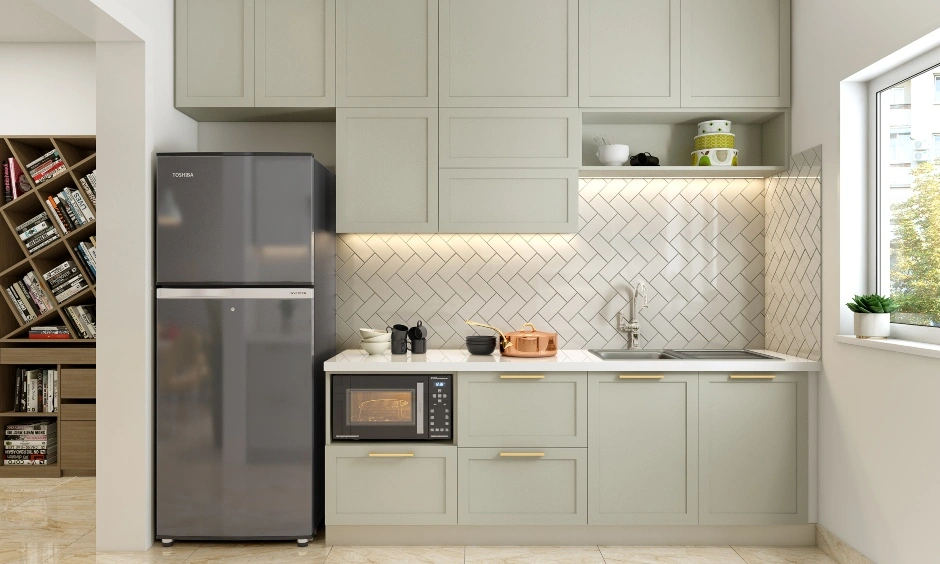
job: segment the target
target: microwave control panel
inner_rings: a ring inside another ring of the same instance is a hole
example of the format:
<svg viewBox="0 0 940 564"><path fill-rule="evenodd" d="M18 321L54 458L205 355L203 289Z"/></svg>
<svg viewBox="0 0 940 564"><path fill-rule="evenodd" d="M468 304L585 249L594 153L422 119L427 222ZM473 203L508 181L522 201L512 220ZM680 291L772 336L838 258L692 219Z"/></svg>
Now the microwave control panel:
<svg viewBox="0 0 940 564"><path fill-rule="evenodd" d="M428 422L430 439L452 439L453 406L452 375L444 376L429 376Z"/></svg>

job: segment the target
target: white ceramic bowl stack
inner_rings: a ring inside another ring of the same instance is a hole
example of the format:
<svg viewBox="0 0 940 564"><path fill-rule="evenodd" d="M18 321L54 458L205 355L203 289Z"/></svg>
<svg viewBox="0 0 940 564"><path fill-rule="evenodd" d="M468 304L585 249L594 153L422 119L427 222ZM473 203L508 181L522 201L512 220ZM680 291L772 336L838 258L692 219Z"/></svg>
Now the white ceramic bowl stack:
<svg viewBox="0 0 940 564"><path fill-rule="evenodd" d="M362 348L370 355L380 354L390 349L391 341L391 333L366 328L359 329L361 339L360 343Z"/></svg>
<svg viewBox="0 0 940 564"><path fill-rule="evenodd" d="M692 166L738 166L738 152L735 148L735 136L731 132L731 122L727 120L711 120L698 123L697 134L694 140L694 150L692 154Z"/></svg>

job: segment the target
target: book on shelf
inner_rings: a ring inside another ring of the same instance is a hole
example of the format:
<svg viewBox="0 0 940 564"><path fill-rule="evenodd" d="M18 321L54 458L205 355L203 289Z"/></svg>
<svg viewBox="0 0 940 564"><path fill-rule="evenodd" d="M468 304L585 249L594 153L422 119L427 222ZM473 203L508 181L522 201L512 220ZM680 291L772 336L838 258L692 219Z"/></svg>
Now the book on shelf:
<svg viewBox="0 0 940 564"><path fill-rule="evenodd" d="M13 412L20 412L52 413L58 411L58 377L56 369L48 368L18 368L15 374L13 405ZM55 434L55 427L49 427L48 421L40 421L6 425L5 432L7 440L14 435L20 440L42 435L44 441L47 434Z"/></svg>
<svg viewBox="0 0 940 564"><path fill-rule="evenodd" d="M30 339L47 340L52 340L71 339L71 334L66 326L34 326L29 329L28 338Z"/></svg>
<svg viewBox="0 0 940 564"><path fill-rule="evenodd" d="M56 301L60 303L75 295L89 286L73 261L67 260L49 271L43 277L54 296Z"/></svg>
<svg viewBox="0 0 940 564"><path fill-rule="evenodd" d="M92 283L96 283L96 248L94 242L96 237L92 236L88 242L80 242L73 250L87 273Z"/></svg>
<svg viewBox="0 0 940 564"><path fill-rule="evenodd" d="M67 171L66 166L64 161L59 153L55 148L46 153L26 165L27 171L34 182L37 186Z"/></svg>
<svg viewBox="0 0 940 564"><path fill-rule="evenodd" d="M3 160L3 178L5 203L9 203L24 193L30 190L31 186L26 177L26 174L15 159L11 157Z"/></svg>
<svg viewBox="0 0 940 564"><path fill-rule="evenodd" d="M14 306L13 310L19 317L22 322L26 323L53 310L52 304L42 289L36 276L33 272L29 271L21 278L5 289Z"/></svg>
<svg viewBox="0 0 940 564"><path fill-rule="evenodd" d="M46 200L58 221L58 224L64 232L71 232L94 220L94 215L77 189L68 187L54 195L47 196Z"/></svg>
<svg viewBox="0 0 940 564"><path fill-rule="evenodd" d="M79 183L82 187L92 204L92 205L96 206L96 191L94 183L91 181L94 175L94 171L88 175L79 179Z"/></svg>
<svg viewBox="0 0 940 564"><path fill-rule="evenodd" d="M26 421L6 425L4 431L4 442L3 451L4 465L51 464L57 461L57 425L55 420L45 419L44 420Z"/></svg>
<svg viewBox="0 0 940 564"><path fill-rule="evenodd" d="M80 305L78 306L67 306L64 311L81 339L96 339L96 326L95 305Z"/></svg>
<svg viewBox="0 0 940 564"><path fill-rule="evenodd" d="M43 211L15 228L17 234L26 247L28 253L32 254L49 245L58 239L59 235L47 213Z"/></svg>

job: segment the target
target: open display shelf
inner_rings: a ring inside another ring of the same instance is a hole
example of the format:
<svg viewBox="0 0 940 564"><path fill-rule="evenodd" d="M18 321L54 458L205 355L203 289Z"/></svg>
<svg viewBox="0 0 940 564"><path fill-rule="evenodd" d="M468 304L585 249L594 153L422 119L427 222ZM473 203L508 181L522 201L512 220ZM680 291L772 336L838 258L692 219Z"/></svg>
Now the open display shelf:
<svg viewBox="0 0 940 564"><path fill-rule="evenodd" d="M582 109L582 163L578 175L583 178L763 178L772 176L786 170L790 155L789 122L789 110L780 108L726 109L680 108L608 109ZM740 166L728 167L691 166L691 154L693 150L697 123L712 119L725 119L731 121ZM660 159L661 166L650 167L630 166L604 166L598 160L594 138L601 135L613 143L629 145L630 154L648 152Z"/></svg>
<svg viewBox="0 0 940 564"><path fill-rule="evenodd" d="M95 137L0 137L0 159L14 158L25 172L26 164L53 149L57 149L65 164L65 172L36 185L27 173L30 190L0 208L0 277L0 287L4 305L0 306L0 343L55 345L94 344L94 339L84 339L64 308L76 305L94 305L96 296L94 280L74 250L77 245L96 235L96 224L94 218L66 233L54 218L55 212L47 198L57 194L66 188L76 188L93 216L97 215L94 203L82 187L79 180L95 170ZM23 320L5 289L28 273L33 271L53 308L28 321ZM66 261L75 262L87 288L58 303L42 275ZM16 227L44 211L49 216L57 235L54 242L31 253L16 231ZM39 325L65 325L69 330L70 338L53 340L28 338L30 328Z"/></svg>

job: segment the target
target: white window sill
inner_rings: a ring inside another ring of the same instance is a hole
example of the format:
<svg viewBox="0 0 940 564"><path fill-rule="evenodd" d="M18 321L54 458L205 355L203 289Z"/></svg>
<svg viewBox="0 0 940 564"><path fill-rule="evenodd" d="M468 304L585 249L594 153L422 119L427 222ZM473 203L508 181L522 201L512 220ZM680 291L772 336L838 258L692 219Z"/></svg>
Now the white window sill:
<svg viewBox="0 0 940 564"><path fill-rule="evenodd" d="M852 335L837 335L835 338L836 342L851 345L884 350L895 352L936 358L940 358L940 345L929 344L913 341L894 339L860 339Z"/></svg>

